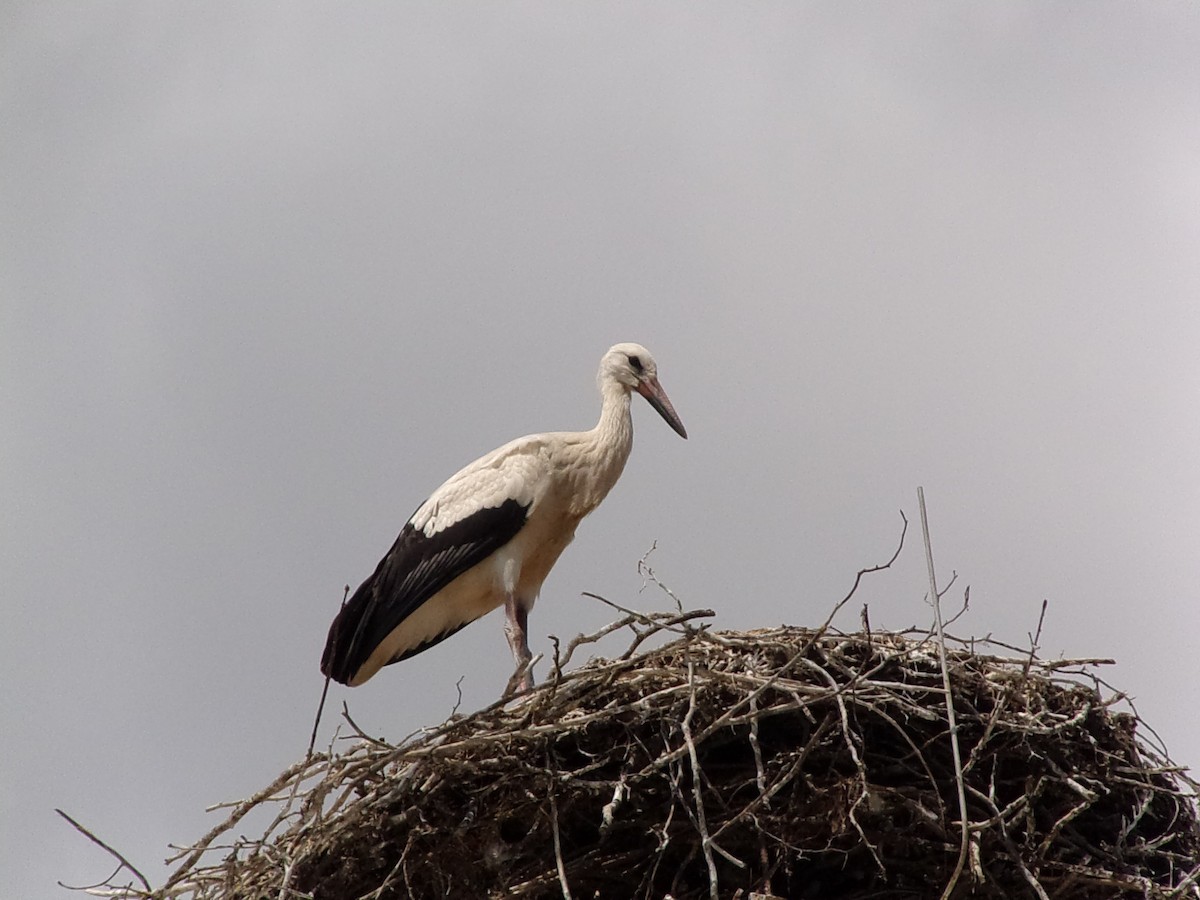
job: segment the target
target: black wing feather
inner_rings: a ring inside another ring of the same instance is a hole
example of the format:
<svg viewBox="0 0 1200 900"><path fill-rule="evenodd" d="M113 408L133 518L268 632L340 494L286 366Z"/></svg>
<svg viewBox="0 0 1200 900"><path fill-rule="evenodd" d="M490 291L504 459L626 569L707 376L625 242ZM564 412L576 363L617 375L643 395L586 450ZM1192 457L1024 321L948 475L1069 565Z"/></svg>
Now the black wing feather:
<svg viewBox="0 0 1200 900"><path fill-rule="evenodd" d="M482 509L429 537L407 523L391 549L338 613L331 625L321 663L321 671L340 683L347 684L384 639L422 604L456 578L511 540L526 522L528 508L512 498L497 507ZM449 636L453 630L398 657L394 662L423 650Z"/></svg>

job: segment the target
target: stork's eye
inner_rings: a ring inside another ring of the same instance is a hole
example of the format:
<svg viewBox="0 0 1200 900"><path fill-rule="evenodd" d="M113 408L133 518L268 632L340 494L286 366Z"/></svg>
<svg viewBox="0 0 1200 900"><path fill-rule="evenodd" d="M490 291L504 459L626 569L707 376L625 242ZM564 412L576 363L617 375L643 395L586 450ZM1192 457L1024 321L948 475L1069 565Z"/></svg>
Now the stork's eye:
<svg viewBox="0 0 1200 900"><path fill-rule="evenodd" d="M631 367L639 374L643 372L643 365L640 359L636 354L628 357Z"/></svg>

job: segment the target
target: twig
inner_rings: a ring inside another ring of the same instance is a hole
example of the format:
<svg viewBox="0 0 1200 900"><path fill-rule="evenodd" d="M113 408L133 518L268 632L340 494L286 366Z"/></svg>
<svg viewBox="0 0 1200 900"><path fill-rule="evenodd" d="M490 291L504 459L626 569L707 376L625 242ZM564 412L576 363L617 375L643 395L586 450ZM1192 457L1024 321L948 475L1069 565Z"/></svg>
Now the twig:
<svg viewBox="0 0 1200 900"><path fill-rule="evenodd" d="M756 775L756 783L760 796L766 796L766 785L765 772L759 736L759 720L757 698L753 698L750 704L750 712L751 720L749 732L749 741L751 745L755 761ZM765 804L769 805L769 800L764 800Z"/></svg>
<svg viewBox="0 0 1200 900"><path fill-rule="evenodd" d="M901 509L903 524L902 532L896 549L888 561L859 571L849 593L836 604L822 625L810 635L803 645L791 655L789 659L749 695L732 706L705 728L699 737L701 741L729 723L741 709L775 686L780 679L785 677L800 660L806 657L819 640L826 634L833 619L837 613L854 595L864 575L887 569L896 561L903 547L908 525L907 517ZM686 748L677 748L643 768L639 774L643 776L680 758L686 752ZM715 635L705 634L705 638L716 639ZM604 598L596 597L608 603Z"/></svg>
<svg viewBox="0 0 1200 900"><path fill-rule="evenodd" d="M559 821L556 797L555 798L556 786L552 779L548 790L551 809L551 819L553 843L557 870L562 893L564 900L572 900L572 898L562 853ZM548 757L547 762L547 769L550 769L550 761Z"/></svg>
<svg viewBox="0 0 1200 900"><path fill-rule="evenodd" d="M691 764L692 771L693 793L697 825L701 838L701 847L708 869L711 900L719 900L718 877L705 815L702 785L702 776L691 728L691 722L696 710L695 675L694 664L689 655L688 661L689 705L682 723L682 730Z"/></svg>
<svg viewBox="0 0 1200 900"><path fill-rule="evenodd" d="M106 851L121 864L116 871L120 872L120 866L128 869L141 883L147 893L151 893L151 887L145 876L120 853L102 840L60 808L54 810L78 831L94 843ZM108 880L110 881L116 876L116 872Z"/></svg>
<svg viewBox="0 0 1200 900"><path fill-rule="evenodd" d="M635 632L635 638L621 658L630 658L641 644L653 634L662 631L687 636L700 630L686 623L697 618L713 618L716 612L711 609L700 609L677 613L643 613L628 609L600 595L585 591L581 595L601 602L625 614L625 618L609 624L592 635L578 635L569 643L561 664L565 668L579 645L594 643L612 632L628 627ZM648 631L639 631L634 627L635 623L647 626Z"/></svg>
<svg viewBox="0 0 1200 900"><path fill-rule="evenodd" d="M808 660L801 660L812 670L816 676L828 682L831 688L830 694L837 705L842 728L843 742L859 776L861 791L850 809L848 816L879 869L881 874L886 878L888 873L876 847L870 841L856 815L857 808L865 800L869 799L871 789L865 765L856 745L844 694L839 688L834 678L825 668Z"/></svg>
<svg viewBox="0 0 1200 900"><path fill-rule="evenodd" d="M308 768L310 761L306 760L289 767L269 785L238 805L225 821L212 829L196 844L167 861L175 862L187 854L187 858L169 878L162 889L164 893L185 877L216 837L232 829L242 818L248 812L289 783L291 779Z"/></svg>
<svg viewBox="0 0 1200 900"><path fill-rule="evenodd" d="M390 885L397 874L403 874L402 870L405 860L402 854L381 884L371 892L359 900L378 900L383 896L385 891Z"/></svg>
<svg viewBox="0 0 1200 900"><path fill-rule="evenodd" d="M306 753L306 757L311 757L314 749L319 727L329 688L331 679L331 674L327 674L324 679L324 683L320 699L311 734L310 741ZM340 609L344 609L347 601L349 589L349 585L345 584L343 598Z"/></svg>
<svg viewBox="0 0 1200 900"><path fill-rule="evenodd" d="M969 610L970 592L970 584L964 589L963 604L956 614L944 622L944 627L948 627L956 621Z"/></svg>
<svg viewBox="0 0 1200 900"><path fill-rule="evenodd" d="M1043 599L1039 617L1035 633L1030 634L1030 648L1028 657L1022 671L1022 684L1027 679L1030 669L1037 658L1037 654L1040 647L1040 640L1048 604L1048 600Z"/></svg>
<svg viewBox="0 0 1200 900"><path fill-rule="evenodd" d="M956 719L946 654L945 637L942 620L924 495L922 487L918 487L918 497L930 589L931 601L934 607L937 630L939 653L950 737L961 818L961 839L959 855L954 871L942 894L942 900L947 900L953 891L968 859L970 835L969 830L969 817L966 801L963 769L958 740Z"/></svg>
<svg viewBox="0 0 1200 900"><path fill-rule="evenodd" d="M343 701L342 716L351 727L355 734L362 740L384 747L390 746L387 742L379 738L374 737L366 733L355 721L350 715L347 702Z"/></svg>
<svg viewBox="0 0 1200 900"><path fill-rule="evenodd" d="M653 569L648 563L649 556L657 549L657 541L653 541L651 546L639 561L637 565L637 572L643 576L643 585L639 593L644 590L648 583L652 583L662 590L674 603L679 613L683 613L683 606L679 597L666 585L658 579Z"/></svg>
<svg viewBox="0 0 1200 900"><path fill-rule="evenodd" d="M59 886L71 891L86 892L90 893L102 888L110 888L112 881L124 867L124 863L119 863L111 874L104 879L91 885L70 885L60 880L57 882Z"/></svg>
<svg viewBox="0 0 1200 900"><path fill-rule="evenodd" d="M681 795L679 784L681 775L677 770L669 775L671 782L671 794L672 801L669 805L666 818L659 829L650 829L655 833L659 843L658 849L653 866L648 875L648 885L645 897L649 898L649 886L653 881L662 862L667 848L670 842L670 830L674 818L676 807L675 799Z"/></svg>
<svg viewBox="0 0 1200 900"><path fill-rule="evenodd" d="M760 806L768 808L771 799L790 784L806 763L810 754L831 727L834 720L833 715L823 718L786 773L778 778L767 792L756 797L740 812L726 821L712 836L714 841L727 829L740 822L742 818L756 811Z"/></svg>
<svg viewBox="0 0 1200 900"><path fill-rule="evenodd" d="M303 859L303 854L299 857L288 861L285 866L283 876L278 894L277 900L287 900L288 893L290 892L290 885L295 869L296 864Z"/></svg>
<svg viewBox="0 0 1200 900"><path fill-rule="evenodd" d="M462 685L465 675L461 675L457 680L455 684L457 695L456 701L452 708L449 718L456 716L463 700Z"/></svg>
<svg viewBox="0 0 1200 900"><path fill-rule="evenodd" d="M817 634L823 634L828 628L837 614L855 594L863 576L890 568L899 556L903 548L908 525L908 521L904 511L900 509L900 513L903 523L902 532L895 550L891 557L884 563L859 570L849 591L842 600L835 605L824 622L817 630Z"/></svg>

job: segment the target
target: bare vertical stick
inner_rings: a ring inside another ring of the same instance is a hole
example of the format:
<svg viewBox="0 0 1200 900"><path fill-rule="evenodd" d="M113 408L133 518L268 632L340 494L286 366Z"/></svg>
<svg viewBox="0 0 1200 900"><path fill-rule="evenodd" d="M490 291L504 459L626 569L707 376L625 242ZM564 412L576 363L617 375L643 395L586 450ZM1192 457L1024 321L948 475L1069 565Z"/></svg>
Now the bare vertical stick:
<svg viewBox="0 0 1200 900"><path fill-rule="evenodd" d="M963 770L957 735L957 727L946 655L945 639L935 572L923 487L918 486L918 498L930 588L930 594L935 613L935 620L938 638L938 645L949 728L961 819L961 839L959 856L953 874L941 896L941 900L947 900L953 891L961 875L967 859L969 846L969 824L965 793Z"/></svg>
<svg viewBox="0 0 1200 900"><path fill-rule="evenodd" d="M701 838L701 846L708 869L710 882L710 897L714 900L719 900L718 875L713 854L713 846L707 827L704 807L701 769L690 725L696 710L695 668L689 653L688 658L689 706L682 723L682 729L692 768L693 791L697 825Z"/></svg>
<svg viewBox="0 0 1200 900"><path fill-rule="evenodd" d="M306 753L306 760L311 758L314 750L320 723L331 679L331 675L326 675L323 688L310 739L310 743ZM349 589L349 585L344 585L344 593L341 608L344 609L347 601Z"/></svg>
<svg viewBox="0 0 1200 900"><path fill-rule="evenodd" d="M556 864L563 900L573 900L569 885L564 861L562 855L562 849L557 804L555 795L556 785L551 781L549 793L553 842ZM547 753L547 771L551 771L551 759Z"/></svg>

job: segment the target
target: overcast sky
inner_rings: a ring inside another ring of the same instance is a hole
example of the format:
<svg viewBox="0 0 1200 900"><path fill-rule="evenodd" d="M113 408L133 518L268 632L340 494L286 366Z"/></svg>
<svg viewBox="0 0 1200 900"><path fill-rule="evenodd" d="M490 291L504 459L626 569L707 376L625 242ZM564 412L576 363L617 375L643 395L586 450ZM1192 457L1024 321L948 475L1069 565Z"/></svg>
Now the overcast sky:
<svg viewBox="0 0 1200 900"><path fill-rule="evenodd" d="M635 397L636 446L624 477L551 574L530 623L534 651L612 619L584 590L654 609L666 598L640 590L636 562L656 541L655 569L689 607L713 607L725 628L819 623L862 567L886 559L925 485L940 576L971 587L971 608L954 630L1026 643L1047 598L1043 652L1116 657L1107 679L1129 693L1180 763L1200 765L1200 720L1195 715L1200 533L1200 6L1190 3L704 4L5 3L0 15L0 557L3 574L0 896L66 896L55 884L102 880L111 862L52 813L62 806L162 883L167 844L193 842L219 819L205 806L250 795L304 753L322 681L317 661L343 589L368 575L411 511L460 464L523 432L591 427L599 411L594 369L612 342L646 343L691 437L684 443ZM328 742L344 699L363 728L396 739L447 716L461 675L465 711L495 700L512 667L497 614L357 689L335 687L321 738ZM874 628L928 624L923 556L914 538L895 567L863 586ZM857 628L858 603L837 624Z"/></svg>

